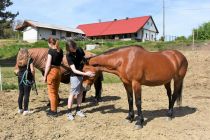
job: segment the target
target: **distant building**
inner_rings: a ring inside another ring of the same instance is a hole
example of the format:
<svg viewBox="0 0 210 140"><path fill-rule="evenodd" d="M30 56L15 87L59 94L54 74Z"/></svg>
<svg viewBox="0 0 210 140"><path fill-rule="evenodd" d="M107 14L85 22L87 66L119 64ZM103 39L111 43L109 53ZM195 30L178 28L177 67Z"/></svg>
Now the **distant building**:
<svg viewBox="0 0 210 140"><path fill-rule="evenodd" d="M79 29L68 28L66 27L57 26L49 24L40 23L36 21L26 20L25 20L21 26L17 26L16 29L16 30L23 31L23 40L29 42L35 42L39 40L44 40L49 38L49 36L54 37L52 38L62 39L70 37L73 37L79 35L84 35L83 31L82 31Z"/></svg>
<svg viewBox="0 0 210 140"><path fill-rule="evenodd" d="M115 19L112 21L95 23L87 24L83 24L78 26L77 28L82 30L88 38L93 39L122 39L126 40L135 39L143 41L155 41L158 33L158 30L156 26L152 17L150 16L142 16L144 17L129 18L121 19L119 20Z"/></svg>

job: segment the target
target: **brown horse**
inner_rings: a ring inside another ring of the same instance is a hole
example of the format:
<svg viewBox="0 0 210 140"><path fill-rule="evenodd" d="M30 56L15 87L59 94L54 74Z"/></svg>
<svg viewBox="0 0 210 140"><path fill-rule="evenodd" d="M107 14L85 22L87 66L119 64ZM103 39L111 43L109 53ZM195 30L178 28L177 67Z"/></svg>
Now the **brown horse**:
<svg viewBox="0 0 210 140"><path fill-rule="evenodd" d="M42 75L44 74L45 66L47 58L48 52L48 48L30 48L32 49L28 49L29 54L32 59L33 59L33 63L36 68L41 71ZM66 57L66 55L64 55L61 66L61 82L67 84L70 82L70 75L72 71L68 64ZM95 97L97 101L100 100L101 96L102 84L103 77L102 72L97 72L95 76L92 79L94 80L95 92ZM90 57L88 56L93 56L94 54L87 51L85 51L85 56ZM85 96L83 96L83 101L85 100ZM86 96L86 91L84 93Z"/></svg>
<svg viewBox="0 0 210 140"><path fill-rule="evenodd" d="M175 101L180 105L181 101L183 82L186 72L187 72L188 62L184 55L178 51L174 50L169 50L157 52L152 52L146 51L143 47L139 46L129 46L110 50L100 55L90 58L89 62L90 68L86 67L85 71L89 70L94 71L103 71L115 74L120 77L120 78L123 83L127 93L128 102L129 106L129 112L127 118L131 123L134 119L133 98L133 92L135 96L135 101L138 115L136 124L137 128L142 128L144 120L141 107L142 102L141 93L141 85L152 86L157 86L164 85L167 91L168 98L169 102L169 110L167 114L170 118L173 116L173 109ZM83 86L87 88L93 81L89 78L84 80ZM171 84L172 78L174 81L174 91L172 96L171 94ZM94 68L90 66L96 67Z"/></svg>

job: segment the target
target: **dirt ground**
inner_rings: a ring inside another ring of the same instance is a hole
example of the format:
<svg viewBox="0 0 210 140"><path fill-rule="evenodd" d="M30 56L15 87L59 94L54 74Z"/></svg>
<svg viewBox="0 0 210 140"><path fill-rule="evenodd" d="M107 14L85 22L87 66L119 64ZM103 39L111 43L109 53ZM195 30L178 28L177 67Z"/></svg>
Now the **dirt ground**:
<svg viewBox="0 0 210 140"><path fill-rule="evenodd" d="M29 116L24 116L17 114L17 102L18 92L16 91L4 92L0 93L0 139L12 139L16 140L27 139L31 139L35 140L42 139L56 139L63 140L68 139L77 140L110 139L116 140L117 139L137 139L156 140L154 139L169 140L178 139L205 140L210 139L210 75L210 48L198 49L182 51L189 61L189 68L185 79L183 93L183 100L182 107L179 108L175 107L175 118L170 121L168 121L165 115L168 106L168 102L165 90L163 86L157 87L143 87L143 102L142 106L143 110L143 114L146 119L143 129L136 130L134 126L135 122L131 123L126 122L125 117L127 116L128 108L127 98L122 84L103 84L103 101L98 104L94 104L93 100L94 92L93 88L88 94L87 102L83 104L83 110L87 113L87 118L82 118L76 117L74 121L68 121L66 117L66 105L68 94L68 85L61 85L61 94L62 100L59 109L59 117L53 118L46 116L47 95L45 89L39 89L39 96L35 95L33 91L31 92L30 105L30 109L35 112Z"/></svg>

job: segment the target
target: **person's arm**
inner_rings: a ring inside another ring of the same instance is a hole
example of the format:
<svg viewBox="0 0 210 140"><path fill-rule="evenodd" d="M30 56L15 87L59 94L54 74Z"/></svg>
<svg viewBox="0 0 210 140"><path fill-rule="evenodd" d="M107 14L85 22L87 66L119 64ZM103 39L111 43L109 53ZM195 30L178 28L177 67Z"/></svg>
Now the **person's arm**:
<svg viewBox="0 0 210 140"><path fill-rule="evenodd" d="M51 64L52 58L53 57L49 54L48 53L47 61L45 67L44 80L45 83L47 80L47 76L49 72Z"/></svg>
<svg viewBox="0 0 210 140"><path fill-rule="evenodd" d="M33 77L35 81L35 71L33 63L31 63L30 66L31 72L33 76Z"/></svg>
<svg viewBox="0 0 210 140"><path fill-rule="evenodd" d="M70 66L71 70L76 74L84 76L87 76L92 77L96 75L94 73L89 71L87 72L82 72L76 69L74 64L73 64L71 65Z"/></svg>
<svg viewBox="0 0 210 140"><path fill-rule="evenodd" d="M16 76L18 76L19 70L17 63L15 66L14 72Z"/></svg>

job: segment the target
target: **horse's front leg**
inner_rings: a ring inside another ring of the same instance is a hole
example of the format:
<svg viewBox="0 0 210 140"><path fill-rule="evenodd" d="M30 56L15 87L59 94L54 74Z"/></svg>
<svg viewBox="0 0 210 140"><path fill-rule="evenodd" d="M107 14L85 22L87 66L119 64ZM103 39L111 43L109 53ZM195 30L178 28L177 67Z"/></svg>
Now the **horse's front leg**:
<svg viewBox="0 0 210 140"><path fill-rule="evenodd" d="M133 122L134 118L134 114L133 103L133 96L132 87L131 86L124 83L124 87L125 87L127 93L127 97L129 106L129 110L128 115L126 118L129 122Z"/></svg>
<svg viewBox="0 0 210 140"><path fill-rule="evenodd" d="M132 85L134 94L135 94L135 101L137 109L137 113L138 117L137 115L137 120L136 124L135 124L138 129L143 128L144 117L143 117L141 105L142 104L141 93L141 87L140 83L136 82L135 81Z"/></svg>
<svg viewBox="0 0 210 140"><path fill-rule="evenodd" d="M102 89L102 82L103 81L99 80L98 81L94 83L95 91L95 100L98 102L102 101L101 97Z"/></svg>

